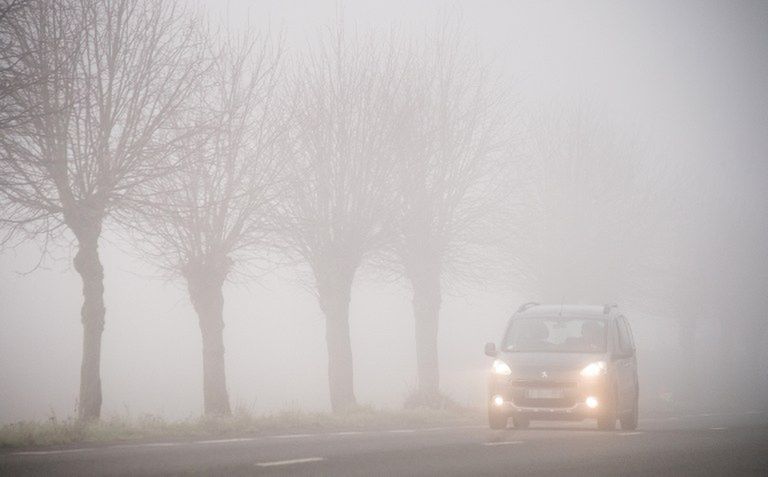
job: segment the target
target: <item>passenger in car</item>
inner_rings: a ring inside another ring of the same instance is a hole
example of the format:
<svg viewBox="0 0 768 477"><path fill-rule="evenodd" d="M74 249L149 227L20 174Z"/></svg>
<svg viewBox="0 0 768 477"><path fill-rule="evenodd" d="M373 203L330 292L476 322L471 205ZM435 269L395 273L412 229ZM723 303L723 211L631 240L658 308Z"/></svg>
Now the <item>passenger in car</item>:
<svg viewBox="0 0 768 477"><path fill-rule="evenodd" d="M599 323L595 321L587 320L582 325L581 333L583 342L585 349L589 349L595 351L602 350L604 346L604 327Z"/></svg>

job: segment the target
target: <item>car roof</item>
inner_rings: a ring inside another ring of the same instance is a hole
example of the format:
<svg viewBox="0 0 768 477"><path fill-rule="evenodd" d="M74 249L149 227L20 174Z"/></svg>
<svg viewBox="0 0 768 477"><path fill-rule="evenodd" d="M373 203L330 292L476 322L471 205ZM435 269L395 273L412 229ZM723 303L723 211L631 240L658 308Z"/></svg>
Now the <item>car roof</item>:
<svg viewBox="0 0 768 477"><path fill-rule="evenodd" d="M609 307L609 313L605 313L605 306L601 305L552 305L544 304L542 305L532 305L515 314L515 316L566 316L614 318L619 315L616 313L617 307Z"/></svg>

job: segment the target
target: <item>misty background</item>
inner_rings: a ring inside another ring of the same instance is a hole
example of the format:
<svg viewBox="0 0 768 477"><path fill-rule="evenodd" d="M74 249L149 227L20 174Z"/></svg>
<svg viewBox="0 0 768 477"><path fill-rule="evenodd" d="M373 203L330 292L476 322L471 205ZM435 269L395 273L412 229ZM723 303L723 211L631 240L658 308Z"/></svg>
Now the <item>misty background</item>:
<svg viewBox="0 0 768 477"><path fill-rule="evenodd" d="M516 232L523 237L509 246L527 258L526 273L497 274L485 283L451 286L443 294L439 340L441 391L462 405L480 407L485 401L488 360L482 353L483 342L498 340L511 313L522 301L619 302L636 332L642 403L655 409L685 405L764 405L768 394L768 213L768 6L763 2L594 2L578 5L573 2L344 1L342 15L347 26L362 31L397 27L405 34L419 35L447 9L455 13L483 56L501 72L500 86L511 96L516 136L515 158L527 179L524 196L534 211ZM103 416L148 413L175 419L198 415L202 409L202 363L199 325L184 285L161 277L108 225L99 244L105 271L106 324L102 344ZM57 243L37 268L41 243L31 240L0 253L0 422L75 415L82 341L80 279L71 264L72 248ZM259 413L289 408L329 410L324 317L314 295L296 279L305 269L279 266L251 281L240 277L225 285L225 334L227 385L232 406ZM417 385L411 295L408 283L382 279L372 270L356 275L349 309L357 401L381 407L399 407ZM301 50L338 18L340 7L336 1L210 1L199 4L234 30L246 23L284 33L288 52ZM563 164L581 173L576 181ZM694 354L681 352L689 339ZM683 395L697 396L683 404Z"/></svg>

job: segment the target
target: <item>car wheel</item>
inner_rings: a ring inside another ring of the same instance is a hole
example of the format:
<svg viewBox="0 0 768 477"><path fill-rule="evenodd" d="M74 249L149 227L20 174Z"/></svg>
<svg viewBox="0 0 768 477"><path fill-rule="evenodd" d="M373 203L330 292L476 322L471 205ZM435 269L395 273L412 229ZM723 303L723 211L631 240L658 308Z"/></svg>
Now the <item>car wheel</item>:
<svg viewBox="0 0 768 477"><path fill-rule="evenodd" d="M638 405L638 398L636 395L635 398L632 411L628 414L624 415L620 418L620 422L622 430L635 430L638 425L638 416L639 412Z"/></svg>
<svg viewBox="0 0 768 477"><path fill-rule="evenodd" d="M489 411L489 427L496 430L501 429L506 429L508 419L508 415L500 412Z"/></svg>
<svg viewBox="0 0 768 477"><path fill-rule="evenodd" d="M521 429L528 428L530 424L530 421L528 417L520 416L513 416L513 426L516 428Z"/></svg>

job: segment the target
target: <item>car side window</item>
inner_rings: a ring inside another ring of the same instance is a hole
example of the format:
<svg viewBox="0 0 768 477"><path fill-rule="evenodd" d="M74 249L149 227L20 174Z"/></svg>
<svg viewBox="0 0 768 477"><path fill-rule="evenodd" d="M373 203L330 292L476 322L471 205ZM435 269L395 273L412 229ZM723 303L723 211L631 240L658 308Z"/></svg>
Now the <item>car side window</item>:
<svg viewBox="0 0 768 477"><path fill-rule="evenodd" d="M627 323L625 318L621 317L617 322L619 334L619 348L621 353L630 353L634 349L634 345L630 330Z"/></svg>
<svg viewBox="0 0 768 477"><path fill-rule="evenodd" d="M635 348L635 344L632 330L626 317L623 317L624 324L627 332L629 346L633 351Z"/></svg>
<svg viewBox="0 0 768 477"><path fill-rule="evenodd" d="M622 353L622 347L619 328L618 321L613 321L611 328L611 332L613 344L612 348L615 352Z"/></svg>

